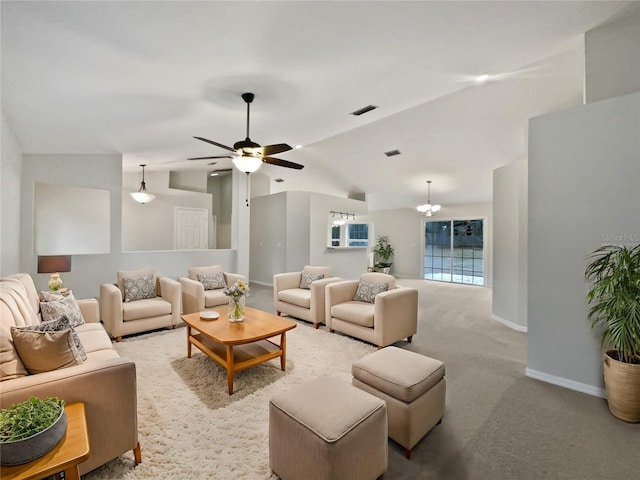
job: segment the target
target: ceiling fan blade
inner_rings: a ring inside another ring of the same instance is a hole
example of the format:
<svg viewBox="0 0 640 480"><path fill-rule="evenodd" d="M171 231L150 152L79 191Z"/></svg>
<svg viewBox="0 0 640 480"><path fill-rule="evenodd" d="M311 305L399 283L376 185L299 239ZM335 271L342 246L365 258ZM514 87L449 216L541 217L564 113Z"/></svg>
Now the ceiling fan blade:
<svg viewBox="0 0 640 480"><path fill-rule="evenodd" d="M258 149L263 157L264 156L274 155L292 150L292 147L284 143L280 143L282 144L278 144L263 146Z"/></svg>
<svg viewBox="0 0 640 480"><path fill-rule="evenodd" d="M219 147L232 152L236 151L232 148L227 146L208 139L202 137L194 136L194 138L210 144L212 144Z"/></svg>
<svg viewBox="0 0 640 480"><path fill-rule="evenodd" d="M273 165L285 167L300 170L304 168L304 166L296 163L276 158L270 157L263 157L262 159L265 163Z"/></svg>
<svg viewBox="0 0 640 480"><path fill-rule="evenodd" d="M196 157L192 157L186 159L188 160L197 160L212 159L229 158L233 158L233 156L227 155L223 156L212 156Z"/></svg>

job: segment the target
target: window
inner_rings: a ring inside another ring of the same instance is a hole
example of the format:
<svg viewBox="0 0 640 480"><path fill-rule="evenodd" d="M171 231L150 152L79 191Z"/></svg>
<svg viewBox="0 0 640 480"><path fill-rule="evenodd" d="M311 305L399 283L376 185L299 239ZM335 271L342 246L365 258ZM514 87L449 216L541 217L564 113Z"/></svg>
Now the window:
<svg viewBox="0 0 640 480"><path fill-rule="evenodd" d="M346 225L348 226L347 233L347 245L350 247L367 247L369 244L368 236L369 232L369 225L366 223L352 223Z"/></svg>
<svg viewBox="0 0 640 480"><path fill-rule="evenodd" d="M426 221L424 230L425 246L423 265L424 273L422 278L434 280L480 285L484 285L484 235L482 219L473 219L471 220L434 221Z"/></svg>

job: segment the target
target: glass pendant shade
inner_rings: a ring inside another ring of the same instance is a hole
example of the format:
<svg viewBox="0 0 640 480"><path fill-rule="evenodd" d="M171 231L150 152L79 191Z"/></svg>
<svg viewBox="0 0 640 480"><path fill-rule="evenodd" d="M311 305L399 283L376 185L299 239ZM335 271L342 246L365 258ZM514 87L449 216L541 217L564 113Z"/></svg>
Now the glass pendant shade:
<svg viewBox="0 0 640 480"><path fill-rule="evenodd" d="M232 162L239 170L245 173L252 173L258 170L262 164L262 160L260 157L256 157L249 155L244 155L237 157L233 158Z"/></svg>
<svg viewBox="0 0 640 480"><path fill-rule="evenodd" d="M141 183L140 188L137 192L131 192L130 194L134 200L142 204L148 203L152 201L156 196L146 191L146 185L144 179L144 167L147 165L140 165L142 168L142 179Z"/></svg>
<svg viewBox="0 0 640 480"><path fill-rule="evenodd" d="M441 205L435 205L431 204L430 197L430 188L431 180L427 181L428 185L428 203L421 205L417 206L416 208L419 213L427 217L431 217L441 209Z"/></svg>

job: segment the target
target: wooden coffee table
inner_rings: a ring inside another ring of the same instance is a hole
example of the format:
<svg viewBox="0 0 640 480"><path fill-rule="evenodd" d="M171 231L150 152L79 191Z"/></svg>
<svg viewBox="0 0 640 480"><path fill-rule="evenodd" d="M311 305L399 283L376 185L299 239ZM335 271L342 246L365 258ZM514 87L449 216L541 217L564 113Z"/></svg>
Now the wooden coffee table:
<svg viewBox="0 0 640 480"><path fill-rule="evenodd" d="M217 311L220 315L218 319L212 320L201 320L200 312L184 315L180 318L187 324L187 357L191 358L191 346L194 345L209 357L227 370L228 390L230 396L233 392L233 381L234 373L280 356L281 371L285 371L286 359L286 332L296 327L296 323L292 321L266 312L248 307L245 310L245 318L243 322L233 323L228 320L228 307L223 306L211 309ZM271 338L280 335L280 344L274 343Z"/></svg>

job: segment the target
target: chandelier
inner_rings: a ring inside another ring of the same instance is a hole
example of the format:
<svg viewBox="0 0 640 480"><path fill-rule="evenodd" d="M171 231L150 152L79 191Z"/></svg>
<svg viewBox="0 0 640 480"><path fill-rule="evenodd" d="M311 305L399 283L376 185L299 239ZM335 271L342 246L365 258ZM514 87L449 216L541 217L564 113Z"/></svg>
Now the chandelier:
<svg viewBox="0 0 640 480"><path fill-rule="evenodd" d="M142 169L142 179L140 187L138 191L130 193L134 200L142 204L151 202L156 196L146 191L146 185L144 179L144 171L145 163L141 165Z"/></svg>
<svg viewBox="0 0 640 480"><path fill-rule="evenodd" d="M431 180L427 180L428 188L428 200L426 204L420 205L416 207L419 213L427 217L431 217L441 209L441 205L435 204L431 204L430 195L430 190Z"/></svg>

